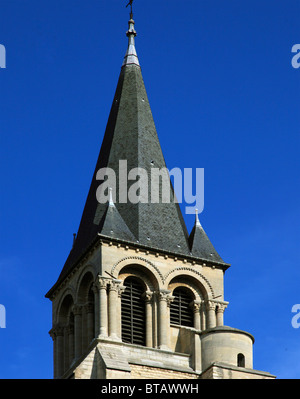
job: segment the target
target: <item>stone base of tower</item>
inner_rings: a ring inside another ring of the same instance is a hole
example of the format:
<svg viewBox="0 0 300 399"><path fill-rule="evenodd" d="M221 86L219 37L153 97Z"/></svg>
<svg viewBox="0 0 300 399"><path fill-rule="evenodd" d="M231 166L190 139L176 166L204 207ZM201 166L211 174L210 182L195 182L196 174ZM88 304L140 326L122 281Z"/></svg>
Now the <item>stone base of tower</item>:
<svg viewBox="0 0 300 399"><path fill-rule="evenodd" d="M89 347L89 353L85 355L71 366L70 370L61 378L90 379L156 379L160 378L169 379L182 379L186 378L193 379L199 378L199 373L195 372L190 365L190 355L182 353L176 353L159 349L150 348L108 340L95 339Z"/></svg>
<svg viewBox="0 0 300 399"><path fill-rule="evenodd" d="M216 362L211 365L205 370L201 374L200 378L203 379L275 379L275 376L267 372L251 369L239 367L224 363L218 363Z"/></svg>
<svg viewBox="0 0 300 399"><path fill-rule="evenodd" d="M70 369L61 377L67 379L117 379L146 379L150 380L161 379L272 379L276 377L267 372L260 371L245 367L239 367L229 363L215 361L208 366L203 370L199 369L201 361L196 359L201 353L179 353L167 350L158 349L123 343L121 342L108 339L94 339L84 355L72 364ZM198 340L201 348L202 346Z"/></svg>

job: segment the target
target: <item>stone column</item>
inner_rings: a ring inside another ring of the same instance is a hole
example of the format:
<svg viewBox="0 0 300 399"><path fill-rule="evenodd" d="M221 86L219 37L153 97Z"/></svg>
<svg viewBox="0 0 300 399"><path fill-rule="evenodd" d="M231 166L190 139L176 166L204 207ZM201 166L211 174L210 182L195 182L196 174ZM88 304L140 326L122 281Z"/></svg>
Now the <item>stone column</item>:
<svg viewBox="0 0 300 399"><path fill-rule="evenodd" d="M87 315L87 346L89 345L94 337L94 307L93 303L87 303L85 306L85 311Z"/></svg>
<svg viewBox="0 0 300 399"><path fill-rule="evenodd" d="M121 341L122 339L122 330L121 313L122 309L121 302L122 293L125 291L126 287L121 284L120 284L118 288L118 295L117 310L117 314L119 315L117 319L117 334L120 339Z"/></svg>
<svg viewBox="0 0 300 399"><path fill-rule="evenodd" d="M208 300L206 306L207 304L208 318L208 323L207 328L212 328L216 326L216 303L210 300Z"/></svg>
<svg viewBox="0 0 300 399"><path fill-rule="evenodd" d="M149 291L146 291L143 296L145 300L145 307L146 321L145 319L146 325L146 346L149 347L153 347L153 293Z"/></svg>
<svg viewBox="0 0 300 399"><path fill-rule="evenodd" d="M195 300L192 305L193 306L194 318L194 328L198 330L201 330L201 319L200 315L201 305L201 301L199 301Z"/></svg>
<svg viewBox="0 0 300 399"><path fill-rule="evenodd" d="M53 341L53 377L56 378L57 376L57 365L56 352L57 352L56 345L57 347L56 337L55 328L52 328L49 332L49 334Z"/></svg>
<svg viewBox="0 0 300 399"><path fill-rule="evenodd" d="M95 326L96 332L95 336L103 338L108 336L108 326L107 303L108 305L107 298L107 289L108 283L110 279L103 277L98 276L94 286L95 298Z"/></svg>
<svg viewBox="0 0 300 399"><path fill-rule="evenodd" d="M69 341L68 330L68 326L65 326L64 329L64 371L66 371L69 367L70 363L69 362Z"/></svg>
<svg viewBox="0 0 300 399"><path fill-rule="evenodd" d="M191 355L191 359L193 364L193 368L197 371L201 371L201 342L199 334L200 333L194 332L194 340L192 341L193 349ZM201 325L201 317L202 301L193 300L192 306L194 314L194 328L199 331L201 331L202 330Z"/></svg>
<svg viewBox="0 0 300 399"><path fill-rule="evenodd" d="M77 358L81 356L82 352L82 307L79 305L74 305L73 307L74 321L75 341L75 358Z"/></svg>
<svg viewBox="0 0 300 399"><path fill-rule="evenodd" d="M81 332L82 336L81 341L82 339L82 345L81 349L82 353L86 350L87 346L87 327L86 329L87 323L87 317L85 305L81 305L81 320L82 330Z"/></svg>
<svg viewBox="0 0 300 399"><path fill-rule="evenodd" d="M92 289L94 293L94 321L95 319L94 328L94 336L97 337L98 337L100 329L100 308L99 291L95 282L92 287Z"/></svg>
<svg viewBox="0 0 300 399"><path fill-rule="evenodd" d="M223 326L224 324L224 312L227 306L227 304L223 303L219 303L217 304L216 317L216 325L219 326Z"/></svg>
<svg viewBox="0 0 300 399"><path fill-rule="evenodd" d="M69 348L69 366L70 366L74 359L74 328L73 326L69 326L68 329Z"/></svg>
<svg viewBox="0 0 300 399"><path fill-rule="evenodd" d="M55 330L56 340L56 376L59 377L63 374L64 370L64 328L60 326L56 326Z"/></svg>
<svg viewBox="0 0 300 399"><path fill-rule="evenodd" d="M168 344L169 328L169 311L168 307L174 297L170 296L171 291L167 290L160 290L158 294L159 304L159 322L158 339L158 343L159 349L162 349L169 350Z"/></svg>
<svg viewBox="0 0 300 399"><path fill-rule="evenodd" d="M205 301L202 301L201 303L200 314L201 326L201 330L204 331L207 327L206 306Z"/></svg>
<svg viewBox="0 0 300 399"><path fill-rule="evenodd" d="M109 293L108 300L108 323L109 337L114 340L120 341L119 333L118 322L121 316L119 313L120 305L119 303L120 299L119 292L120 286L122 282L123 281L115 279L110 281Z"/></svg>

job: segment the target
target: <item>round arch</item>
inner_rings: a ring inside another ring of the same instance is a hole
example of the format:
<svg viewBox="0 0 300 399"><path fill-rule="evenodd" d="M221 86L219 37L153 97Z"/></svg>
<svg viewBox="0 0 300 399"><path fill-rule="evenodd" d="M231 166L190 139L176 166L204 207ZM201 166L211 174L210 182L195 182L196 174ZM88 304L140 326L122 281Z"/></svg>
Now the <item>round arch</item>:
<svg viewBox="0 0 300 399"><path fill-rule="evenodd" d="M202 275L199 271L191 269L187 267L177 267L166 274L164 278L166 286L169 287L176 283L178 285L183 283L188 284L189 281L192 286L188 286L193 289L193 291L199 299L209 299L214 298L214 292L212 287L210 283L206 277Z"/></svg>
<svg viewBox="0 0 300 399"><path fill-rule="evenodd" d="M70 290L72 289L68 289L62 294L61 298L57 307L56 322L58 324L64 325L68 324L69 319L74 303L74 293Z"/></svg>
<svg viewBox="0 0 300 399"><path fill-rule="evenodd" d="M136 276L144 281L147 286L147 290L153 291L157 289L163 282L162 275L159 269L153 264L147 260L140 257L135 257L131 257L123 258L112 267L111 274L122 280L128 275Z"/></svg>
<svg viewBox="0 0 300 399"><path fill-rule="evenodd" d="M86 303L91 299L90 296L90 292L92 285L95 281L94 270L90 268L85 268L78 279L77 284L76 295L76 299L78 304L82 304Z"/></svg>

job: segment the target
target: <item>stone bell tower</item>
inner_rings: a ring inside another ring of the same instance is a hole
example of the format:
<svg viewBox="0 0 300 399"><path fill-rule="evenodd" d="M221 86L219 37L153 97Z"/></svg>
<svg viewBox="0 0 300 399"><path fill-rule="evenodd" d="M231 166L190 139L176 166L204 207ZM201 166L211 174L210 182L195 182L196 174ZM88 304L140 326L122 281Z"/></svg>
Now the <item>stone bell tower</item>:
<svg viewBox="0 0 300 399"><path fill-rule="evenodd" d="M135 47L135 24L131 12L127 34L128 43L99 156L74 244L57 281L45 296L52 301L52 327L50 334L53 340L54 354L54 378L94 378L98 379L127 378L177 378L274 378L270 373L253 370L252 346L255 338L249 333L224 325L223 316L228 303L224 298L224 273L230 265L224 262L213 246L200 223L197 213L192 231L188 234L179 206L175 200L170 181L170 202L128 201L124 180L130 171L143 171L149 176L154 168L161 170L166 167L152 115ZM116 182L112 187L105 187L103 171L115 171ZM150 198L150 184L143 193ZM98 201L101 196L107 196L107 201Z"/></svg>

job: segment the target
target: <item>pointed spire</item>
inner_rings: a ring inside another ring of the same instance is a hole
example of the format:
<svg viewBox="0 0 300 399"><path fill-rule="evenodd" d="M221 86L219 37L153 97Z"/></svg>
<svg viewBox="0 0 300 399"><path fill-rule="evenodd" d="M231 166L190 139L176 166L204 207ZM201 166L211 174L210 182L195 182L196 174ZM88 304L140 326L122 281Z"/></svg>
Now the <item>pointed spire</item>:
<svg viewBox="0 0 300 399"><path fill-rule="evenodd" d="M118 198L118 189L113 193L109 189L109 202L105 204L98 203L96 193L101 183L97 178L98 171L103 168L110 168L116 172L116 187L119 187L119 160L127 160L128 170L139 167L143 168L151 176L152 162L160 170L165 169L166 165L159 141L141 71L135 49L134 41L136 34L131 13L129 22L128 39L128 48L120 74L99 155L74 244L61 273L53 289L60 284L77 263L94 244L101 235L124 240L157 249L187 256L191 256L222 262L202 228L197 214L193 230L189 237L179 204L174 199L173 190L169 203L141 203L121 202ZM148 186L148 198L152 197Z"/></svg>
<svg viewBox="0 0 300 399"><path fill-rule="evenodd" d="M135 242L136 239L128 227L118 211L113 201L112 188L109 188L109 200L108 205L99 224L98 234L121 239Z"/></svg>
<svg viewBox="0 0 300 399"><path fill-rule="evenodd" d="M133 19L133 15L131 11L130 15L130 19L128 23L129 27L128 32L127 30L126 34L128 38L128 47L122 66L129 65L135 65L140 66L135 47L135 38L137 34L134 28L135 23Z"/></svg>
<svg viewBox="0 0 300 399"><path fill-rule="evenodd" d="M109 205L110 207L114 207L115 206L113 201L112 192L112 188L109 188Z"/></svg>
<svg viewBox="0 0 300 399"><path fill-rule="evenodd" d="M223 262L222 258L219 255L213 246L207 235L204 230L200 222L198 214L198 209L195 209L195 223L189 237L189 244L192 255L200 258L219 262Z"/></svg>
<svg viewBox="0 0 300 399"><path fill-rule="evenodd" d="M198 210L196 207L195 212L195 217L196 221L195 219L195 225L201 227L201 225L198 215Z"/></svg>

